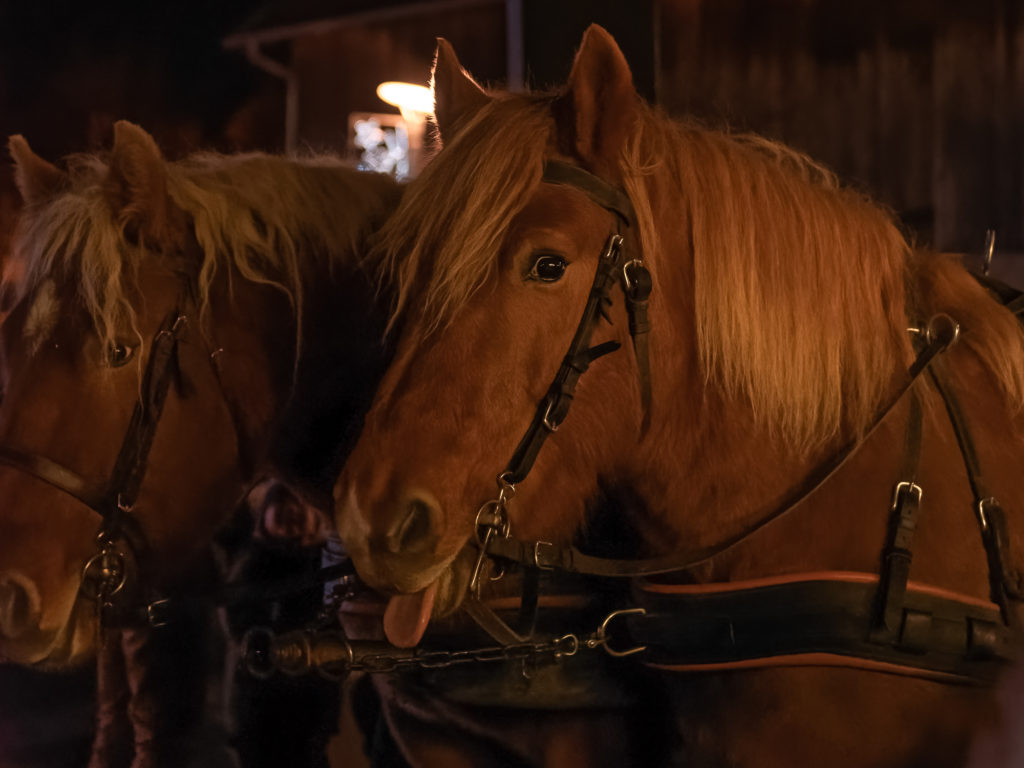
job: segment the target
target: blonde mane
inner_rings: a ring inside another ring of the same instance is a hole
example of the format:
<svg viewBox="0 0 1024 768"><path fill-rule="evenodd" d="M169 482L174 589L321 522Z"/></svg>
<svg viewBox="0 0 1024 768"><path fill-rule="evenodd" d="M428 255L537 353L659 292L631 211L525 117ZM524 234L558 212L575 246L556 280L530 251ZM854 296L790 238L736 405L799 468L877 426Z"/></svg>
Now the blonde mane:
<svg viewBox="0 0 1024 768"><path fill-rule="evenodd" d="M173 201L189 215L199 249L198 298L201 314L208 308L211 288L219 275L235 270L243 279L276 285L289 295L297 309L302 305L303 283L336 264L355 264L360 243L388 214L398 194L390 180L353 171L336 158L325 156L294 160L263 154L223 155L209 153L166 164L168 191ZM146 258L175 259L177 254L159 252L160 243L140 244L126 234L126 228L109 202L104 186L109 171L106 159L92 154L69 158L69 188L41 206L27 209L19 222L0 288L6 307L51 277L75 287L103 343L113 342L119 332L136 331L131 289Z"/></svg>
<svg viewBox="0 0 1024 768"><path fill-rule="evenodd" d="M761 137L733 136L670 120L646 107L620 162L625 185L636 209L642 249L658 284L673 270L687 270L692 259L698 357L707 381L750 404L756 421L799 451L810 451L845 433L856 434L867 428L913 353L906 327L944 309L961 318L966 340L989 365L1013 407L1024 405L1024 336L1014 317L995 304L956 263L916 255L886 210L854 191L841 187L832 173L797 152ZM498 249L508 227L540 182L544 155L554 128L547 97L500 96L485 107L409 188L401 205L384 229L375 254L396 295L395 318L416 303L424 319L416 331L425 334L445 324L496 268ZM946 275L946 296L938 296L928 275L938 269ZM677 225L676 241L662 243L666 225Z"/></svg>

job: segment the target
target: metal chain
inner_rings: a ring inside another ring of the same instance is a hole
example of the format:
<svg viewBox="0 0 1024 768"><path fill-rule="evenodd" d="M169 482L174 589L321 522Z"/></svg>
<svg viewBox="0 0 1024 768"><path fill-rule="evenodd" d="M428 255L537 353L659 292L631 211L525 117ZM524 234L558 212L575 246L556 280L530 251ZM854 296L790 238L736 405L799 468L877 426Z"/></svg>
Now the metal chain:
<svg viewBox="0 0 1024 768"><path fill-rule="evenodd" d="M364 656L344 665L346 672L393 673L417 669L426 670L442 669L464 664L515 661L536 661L546 656L556 659L574 656L581 645L576 634L568 634L545 643L529 643L455 651L434 651L418 653L414 656L400 657L385 653Z"/></svg>

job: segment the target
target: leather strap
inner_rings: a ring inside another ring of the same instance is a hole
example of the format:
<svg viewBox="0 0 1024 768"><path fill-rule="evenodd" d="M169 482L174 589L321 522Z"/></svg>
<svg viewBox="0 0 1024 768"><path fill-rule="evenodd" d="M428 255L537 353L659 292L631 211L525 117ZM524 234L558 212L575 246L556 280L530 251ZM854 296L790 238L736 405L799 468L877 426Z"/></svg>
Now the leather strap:
<svg viewBox="0 0 1024 768"><path fill-rule="evenodd" d="M487 552L491 556L531 567L582 574L620 578L655 575L693 568L729 550L762 528L788 514L836 474L871 436L937 356L952 343L952 336L937 333L919 352L908 370L908 377L862 436L853 441L809 475L803 484L777 509L723 542L690 552L649 559L615 559L590 556L571 546L564 547L544 542L525 542L510 538L495 537L488 543Z"/></svg>
<svg viewBox="0 0 1024 768"><path fill-rule="evenodd" d="M903 466L895 489L887 543L883 551L883 561L878 590L878 614L872 636L875 640L894 640L901 630L901 624L912 556L912 543L923 493L921 487L916 482L922 439L922 407L916 391L911 391Z"/></svg>
<svg viewBox="0 0 1024 768"><path fill-rule="evenodd" d="M543 168L542 182L570 186L578 189L586 194L596 203L602 207L615 213L624 225L629 225L636 220L635 211L628 195L597 176L576 165L556 160L548 160Z"/></svg>
<svg viewBox="0 0 1024 768"><path fill-rule="evenodd" d="M0 446L0 463L15 468L44 482L78 500L91 509L100 510L107 495L107 483L87 480L82 475L47 457L6 446Z"/></svg>
<svg viewBox="0 0 1024 768"><path fill-rule="evenodd" d="M939 368L931 371L933 381L941 396L955 434L975 501L977 516L988 561L992 599L1000 606L1005 621L1013 626L1017 624L1016 614L1009 604L1010 600L1019 601L1023 599L1020 573L1013 566L1010 551L1008 527L1004 510L990 490L983 476L975 445L958 398L944 371Z"/></svg>
<svg viewBox="0 0 1024 768"><path fill-rule="evenodd" d="M959 682L991 682L1006 663L1016 657L1017 635L1001 623L998 606L950 593L941 593L910 583L898 630L892 641L879 642L864 633L873 620L878 582L874 574L829 574L797 574L766 584L741 583L717 585L711 590L685 585L664 585L641 582L634 590L634 599L647 613L623 617L632 644L645 645L644 662L658 666L678 665L689 670L748 667L751 660L787 665L802 655L822 655L875 661L906 669L908 673L926 677L935 672ZM839 661L832 664L857 666Z"/></svg>
<svg viewBox="0 0 1024 768"><path fill-rule="evenodd" d="M614 234L609 237L600 259L584 310L573 339L546 396L540 401L532 421L516 449L503 474L509 484L514 485L522 481L530 471L542 446L552 432L556 431L568 414L579 378L594 360L619 349L619 342L609 341L591 348L589 344L598 318L603 310L622 263L621 236Z"/></svg>

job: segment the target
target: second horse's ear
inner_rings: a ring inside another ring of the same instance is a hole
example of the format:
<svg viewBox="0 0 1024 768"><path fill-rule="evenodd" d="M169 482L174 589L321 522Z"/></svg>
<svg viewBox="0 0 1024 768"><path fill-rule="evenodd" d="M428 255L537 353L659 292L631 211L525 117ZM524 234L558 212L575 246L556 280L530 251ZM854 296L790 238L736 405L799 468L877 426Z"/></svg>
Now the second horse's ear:
<svg viewBox="0 0 1024 768"><path fill-rule="evenodd" d="M35 154L22 135L14 135L9 138L8 147L15 166L14 172L16 184L25 204L31 205L43 202L57 193L66 180L66 175L53 165Z"/></svg>
<svg viewBox="0 0 1024 768"><path fill-rule="evenodd" d="M435 102L434 115L442 143L449 143L472 117L491 100L486 93L461 66L451 44L443 38L438 38L431 83Z"/></svg>
<svg viewBox="0 0 1024 768"><path fill-rule="evenodd" d="M630 68L616 42L608 32L598 25L591 25L585 32L571 71L566 91L557 101L555 107L562 151L578 157L595 172L610 178L617 176L621 152L638 119L640 98L635 89Z"/></svg>
<svg viewBox="0 0 1024 768"><path fill-rule="evenodd" d="M114 126L114 140L105 187L107 199L120 221L136 235L154 245L176 243L182 234L177 227L180 211L170 198L165 161L153 138L141 128L127 121L118 121Z"/></svg>

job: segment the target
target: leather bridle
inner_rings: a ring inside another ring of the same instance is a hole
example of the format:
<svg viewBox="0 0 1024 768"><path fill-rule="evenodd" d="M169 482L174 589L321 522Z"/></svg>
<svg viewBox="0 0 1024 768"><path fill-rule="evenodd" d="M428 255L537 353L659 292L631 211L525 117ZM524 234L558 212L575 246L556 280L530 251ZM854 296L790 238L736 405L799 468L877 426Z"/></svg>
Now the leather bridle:
<svg viewBox="0 0 1024 768"><path fill-rule="evenodd" d="M566 418L577 381L594 360L621 347L616 341L588 347L594 328L610 302L609 293L621 269L644 407L641 435L649 424L650 378L647 354L647 306L652 280L641 258L627 260L621 230L634 224L633 208L626 193L576 166L554 161L546 164L542 181L575 187L615 215L616 228L603 249L586 306L566 356L507 467L497 478L499 495L478 510L475 528L478 553L463 610L496 640L509 645L525 640L480 600L483 563L490 559L499 577L509 564L523 569L519 626L531 628L536 622L540 571L550 571L594 577L632 580L634 605L611 612L600 628L600 642L612 656L648 652L648 663L660 668L696 670L807 663L866 668L956 682L989 682L997 667L1013 657L1020 635L1012 602L1023 600L1019 574L1012 568L1005 512L984 484L976 452L959 405L947 381L932 363L959 339L959 325L947 315L937 315L916 331L916 355L903 382L866 431L821 465L781 505L728 540L698 551L651 559L614 559L588 555L576 548L513 538L507 508L517 485L526 478L545 440ZM911 403L904 462L896 488L881 574L822 573L797 575L780 584L714 584L683 587L652 585L646 577L685 573L723 553L790 512L846 465L909 392ZM992 602L907 583L922 488L915 483L921 438L921 407L913 385L929 373L947 409L975 498L976 513L988 559ZM624 618L636 648L613 652L606 642L606 626L618 615ZM808 619L806 604L825 606Z"/></svg>
<svg viewBox="0 0 1024 768"><path fill-rule="evenodd" d="M86 562L81 575L80 594L96 602L101 627L129 626L141 622L158 627L167 620L159 612L164 601L139 602L142 584L135 583L149 546L133 512L148 465L149 455L171 383L178 374L178 348L189 324L183 308L188 300L180 300L178 306L166 316L152 341L147 364L142 378L141 395L135 406L109 477L105 481L90 478L48 457L7 445L0 445L0 462L45 483L71 497L97 513L103 519L96 537L97 553Z"/></svg>
<svg viewBox="0 0 1024 768"><path fill-rule="evenodd" d="M499 493L497 498L484 504L477 513L476 527L480 552L469 583L470 594L478 593L481 570L490 541L497 536L508 538L507 504L514 494L516 485L528 476L544 443L562 424L569 412L578 381L594 361L619 349L619 341L608 341L591 347L589 342L601 317L611 323L607 310L611 302L610 293L617 281L621 285L626 301L637 366L643 416L643 431L647 428L651 395L650 375L647 350L648 318L648 302L652 286L651 276L641 258L627 259L623 231L629 229L635 221L635 212L627 195L584 169L568 163L552 160L545 164L542 181L576 188L613 214L615 225L599 256L594 279L581 317L569 347L544 398L539 402L532 420L503 472L497 478Z"/></svg>

